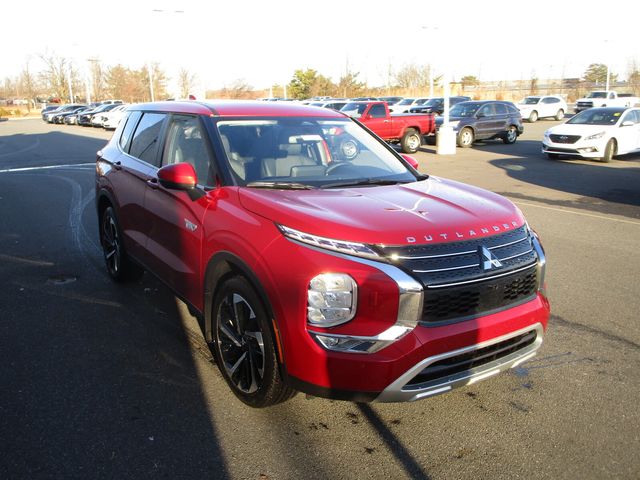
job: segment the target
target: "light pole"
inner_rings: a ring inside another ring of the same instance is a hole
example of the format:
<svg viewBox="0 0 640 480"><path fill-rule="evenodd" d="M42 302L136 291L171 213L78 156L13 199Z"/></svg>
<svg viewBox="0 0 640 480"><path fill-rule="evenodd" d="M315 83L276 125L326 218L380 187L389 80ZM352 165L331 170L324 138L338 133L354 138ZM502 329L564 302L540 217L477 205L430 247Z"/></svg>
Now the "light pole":
<svg viewBox="0 0 640 480"><path fill-rule="evenodd" d="M149 85L151 101L155 101L154 89L153 82L153 74L150 60L147 61L147 66L149 78ZM169 10L159 9L151 9L152 13L161 14L183 14L186 12L183 10Z"/></svg>
<svg viewBox="0 0 640 480"><path fill-rule="evenodd" d="M452 155L456 153L456 135L452 127L449 122L450 94L450 79L451 77L449 63L447 60L447 52L440 51L441 55L438 61L442 70L443 92L443 121L436 133L436 153L440 155ZM432 27L422 26L422 30L428 30L437 32L441 32L440 27ZM440 45L446 45L444 40ZM436 44L436 42L431 42L431 44Z"/></svg>

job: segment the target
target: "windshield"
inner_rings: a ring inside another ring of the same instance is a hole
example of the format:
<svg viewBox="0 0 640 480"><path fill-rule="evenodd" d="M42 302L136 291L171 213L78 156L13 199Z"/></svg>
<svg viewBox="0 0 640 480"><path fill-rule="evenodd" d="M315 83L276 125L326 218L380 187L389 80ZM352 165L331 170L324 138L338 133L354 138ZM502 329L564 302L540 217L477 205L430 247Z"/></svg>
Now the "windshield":
<svg viewBox="0 0 640 480"><path fill-rule="evenodd" d="M597 92L592 92L588 94L586 98L606 98L607 96L607 92L603 91L595 91Z"/></svg>
<svg viewBox="0 0 640 480"><path fill-rule="evenodd" d="M478 103L470 102L463 102L457 104L450 109L449 114L452 117L473 117L482 104Z"/></svg>
<svg viewBox="0 0 640 480"><path fill-rule="evenodd" d="M364 181L370 184L381 183L401 183L415 181L417 177L408 170L388 148L356 123L348 119L315 119L308 117L285 117L272 119L249 119L219 120L216 124L219 135L226 154L227 164L239 185L260 188L320 188Z"/></svg>
<svg viewBox="0 0 640 480"><path fill-rule="evenodd" d="M343 107L339 110L352 117L359 118L363 114L367 107L367 103L348 103Z"/></svg>
<svg viewBox="0 0 640 480"><path fill-rule="evenodd" d="M566 122L568 124L603 125L613 125L617 123L625 109L606 108L608 109L591 109L585 110L576 115Z"/></svg>
<svg viewBox="0 0 640 480"><path fill-rule="evenodd" d="M413 103L414 99L408 98L399 102L397 105L411 105Z"/></svg>
<svg viewBox="0 0 640 480"><path fill-rule="evenodd" d="M540 97L527 97L520 101L519 104L526 105L532 105L536 104L540 101Z"/></svg>
<svg viewBox="0 0 640 480"><path fill-rule="evenodd" d="M431 98L423 105L431 107L437 107L443 104L443 99L439 98Z"/></svg>

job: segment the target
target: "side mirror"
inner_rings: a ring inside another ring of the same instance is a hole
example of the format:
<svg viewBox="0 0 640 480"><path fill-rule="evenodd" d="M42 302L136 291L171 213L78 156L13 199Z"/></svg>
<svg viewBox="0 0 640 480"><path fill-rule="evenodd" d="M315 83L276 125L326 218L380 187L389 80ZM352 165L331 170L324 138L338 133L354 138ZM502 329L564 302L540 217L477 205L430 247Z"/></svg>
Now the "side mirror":
<svg viewBox="0 0 640 480"><path fill-rule="evenodd" d="M159 183L166 188L178 190L190 190L194 189L197 183L197 176L193 166L191 164L182 162L184 163L179 163L168 165L159 169L158 174Z"/></svg>
<svg viewBox="0 0 640 480"><path fill-rule="evenodd" d="M418 170L419 166L419 164L417 160L413 157L409 155L403 154L401 154L401 155L405 161L411 165L415 170Z"/></svg>
<svg viewBox="0 0 640 480"><path fill-rule="evenodd" d="M622 121L621 127L624 127L636 125L635 124L633 121L628 120L623 122Z"/></svg>

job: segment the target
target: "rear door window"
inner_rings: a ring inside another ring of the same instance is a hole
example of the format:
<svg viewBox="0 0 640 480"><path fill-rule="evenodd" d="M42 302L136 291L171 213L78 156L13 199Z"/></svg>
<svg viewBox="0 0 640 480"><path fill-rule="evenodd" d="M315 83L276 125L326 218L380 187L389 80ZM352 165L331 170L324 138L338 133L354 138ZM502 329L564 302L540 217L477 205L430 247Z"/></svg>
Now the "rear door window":
<svg viewBox="0 0 640 480"><path fill-rule="evenodd" d="M144 113L134 133L129 151L130 155L154 166L159 166L158 156L159 140L162 128L166 115L159 113Z"/></svg>
<svg viewBox="0 0 640 480"><path fill-rule="evenodd" d="M508 112L507 108L505 104L495 104L495 111L496 115L507 115Z"/></svg>

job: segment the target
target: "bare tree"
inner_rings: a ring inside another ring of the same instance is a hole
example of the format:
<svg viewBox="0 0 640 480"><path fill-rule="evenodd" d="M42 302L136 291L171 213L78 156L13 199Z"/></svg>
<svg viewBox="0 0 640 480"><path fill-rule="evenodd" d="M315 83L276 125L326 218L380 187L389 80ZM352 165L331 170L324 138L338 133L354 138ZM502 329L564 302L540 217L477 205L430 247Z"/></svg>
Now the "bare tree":
<svg viewBox="0 0 640 480"><path fill-rule="evenodd" d="M640 65L637 59L634 58L629 61L627 72L627 80L629 88L631 89L634 95L640 94Z"/></svg>
<svg viewBox="0 0 640 480"><path fill-rule="evenodd" d="M394 75L395 81L400 88L406 89L412 92L412 94L417 94L421 91L423 91L429 86L430 70L430 66L426 65L410 64L405 65Z"/></svg>
<svg viewBox="0 0 640 480"><path fill-rule="evenodd" d="M178 81L180 88L180 92L181 98L187 98L193 90L195 83L196 79L196 75L190 72L185 68L181 68L178 75Z"/></svg>
<svg viewBox="0 0 640 480"><path fill-rule="evenodd" d="M89 58L88 60L90 63L89 76L90 88L96 101L103 99L107 96L106 70L98 58ZM113 97L117 99L121 97Z"/></svg>
<svg viewBox="0 0 640 480"><path fill-rule="evenodd" d="M27 62L20 76L19 82L21 86L22 90L24 94L28 99L27 108L30 113L31 107L35 107L36 102L37 90L36 79L29 69L29 62Z"/></svg>
<svg viewBox="0 0 640 480"><path fill-rule="evenodd" d="M52 95L62 99L67 99L71 100L71 93L69 89L70 64L69 60L54 53L46 53L38 55L45 64L45 70L40 72L41 78Z"/></svg>

